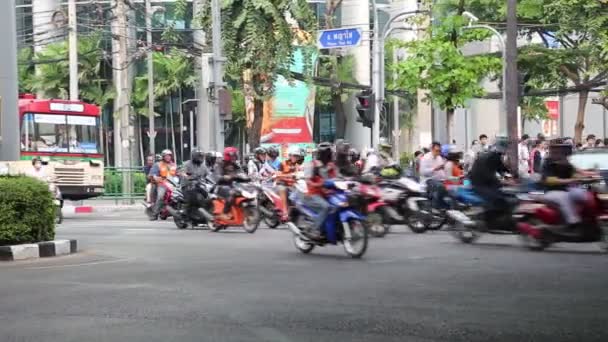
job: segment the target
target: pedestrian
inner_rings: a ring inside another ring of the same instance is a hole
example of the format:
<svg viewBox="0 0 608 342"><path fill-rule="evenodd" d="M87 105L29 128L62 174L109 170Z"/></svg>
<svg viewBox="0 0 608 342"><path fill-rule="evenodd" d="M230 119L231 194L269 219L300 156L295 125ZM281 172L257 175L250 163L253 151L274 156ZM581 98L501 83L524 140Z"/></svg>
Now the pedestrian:
<svg viewBox="0 0 608 342"><path fill-rule="evenodd" d="M602 147L604 146L603 141L603 140L598 138L597 140L596 138L595 145L594 147L597 148Z"/></svg>
<svg viewBox="0 0 608 342"><path fill-rule="evenodd" d="M419 180L420 174L420 165L421 159L423 156L423 152L419 150L418 150L414 152L413 165L414 177L418 180Z"/></svg>
<svg viewBox="0 0 608 342"><path fill-rule="evenodd" d="M540 173L542 169L543 153L544 145L544 141L536 140L533 145L533 147L530 152L529 165L530 174L535 175Z"/></svg>
<svg viewBox="0 0 608 342"><path fill-rule="evenodd" d="M481 151L486 151L489 147L488 142L488 138L486 134L482 134L479 136L480 150Z"/></svg>
<svg viewBox="0 0 608 342"><path fill-rule="evenodd" d="M594 148L595 146L595 144L596 136L592 134L589 134L586 139L586 141L585 145L583 145L582 149L587 149Z"/></svg>
<svg viewBox="0 0 608 342"><path fill-rule="evenodd" d="M529 143L529 135L525 133L522 137L518 146L518 169L520 177L528 177L530 168L530 154L528 145Z"/></svg>

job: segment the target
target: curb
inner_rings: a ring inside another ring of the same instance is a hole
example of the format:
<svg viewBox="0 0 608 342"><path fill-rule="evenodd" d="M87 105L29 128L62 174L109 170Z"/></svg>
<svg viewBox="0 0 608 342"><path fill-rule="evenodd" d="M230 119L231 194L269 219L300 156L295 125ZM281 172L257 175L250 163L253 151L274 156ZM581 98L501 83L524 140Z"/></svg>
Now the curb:
<svg viewBox="0 0 608 342"><path fill-rule="evenodd" d="M122 206L64 206L62 210L64 214L83 214L98 213L119 211L140 210L146 209L141 205L126 205Z"/></svg>
<svg viewBox="0 0 608 342"><path fill-rule="evenodd" d="M7 246L0 246L0 261L10 261L32 259L42 258L63 255L72 254L77 252L77 240L55 240L53 241L48 241L30 244L26 244Z"/></svg>

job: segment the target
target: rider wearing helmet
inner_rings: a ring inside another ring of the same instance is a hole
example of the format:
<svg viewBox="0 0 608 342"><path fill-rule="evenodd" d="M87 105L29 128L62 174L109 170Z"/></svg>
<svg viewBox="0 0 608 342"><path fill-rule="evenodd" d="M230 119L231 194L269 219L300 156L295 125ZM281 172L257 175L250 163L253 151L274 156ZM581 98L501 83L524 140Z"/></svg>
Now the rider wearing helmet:
<svg viewBox="0 0 608 342"><path fill-rule="evenodd" d="M262 147L258 147L254 149L253 158L250 159L247 164L248 176L253 179L257 179L260 175L260 171L262 170L266 160L266 150Z"/></svg>
<svg viewBox="0 0 608 342"><path fill-rule="evenodd" d="M381 138L378 145L378 152L368 152L367 158L364 169L364 173L372 172L375 173L379 173L386 167L395 165L395 163L391 156L392 152L392 146L386 138Z"/></svg>
<svg viewBox="0 0 608 342"><path fill-rule="evenodd" d="M184 167L183 165L184 172L188 178L205 178L209 171L204 162L205 160L205 155L202 150L198 148L194 148L191 152L191 159L185 162Z"/></svg>
<svg viewBox="0 0 608 342"><path fill-rule="evenodd" d="M336 151L336 164L338 168L338 172L340 176L347 177L353 177L358 174L357 170L351 160L350 152L351 148L349 143L343 140L338 140L335 147Z"/></svg>
<svg viewBox="0 0 608 342"><path fill-rule="evenodd" d="M169 177L177 176L177 167L173 157L171 150L166 149L161 152L161 160L154 165L150 173L156 184L161 184ZM156 220L164 204L164 198L167 188L163 186L156 186L156 202L152 212L151 220Z"/></svg>
<svg viewBox="0 0 608 342"><path fill-rule="evenodd" d="M288 159L282 162L278 173L277 174L277 179L278 191L283 203L283 208L288 208L288 188L294 185L296 178L296 174L301 168L301 161L303 158L302 150L296 145L291 145L288 149ZM286 211L283 214L282 220L286 221L288 219Z"/></svg>
<svg viewBox="0 0 608 342"><path fill-rule="evenodd" d="M320 233L321 227L327 216L329 209L329 205L324 197L323 186L325 180L337 177L337 170L335 165L332 160L333 154L332 145L326 142L318 144L316 155L316 159L311 162L305 169L305 174L308 192L303 201L305 205L315 210L318 214L313 228L315 228L317 233Z"/></svg>
<svg viewBox="0 0 608 342"><path fill-rule="evenodd" d="M236 178L247 178L242 172L239 162L239 157L237 148L233 147L225 147L223 155L223 160L218 168L218 195L225 199L225 204L220 219L227 220L231 219L230 214L231 209L238 194L233 188L232 185Z"/></svg>
<svg viewBox="0 0 608 342"><path fill-rule="evenodd" d="M509 145L509 141L507 137L497 137L495 143L488 151L480 153L471 168L469 176L474 192L478 194L483 200L486 207L486 213L489 217L497 212L501 212L501 210L508 207L505 194L501 191L502 183L497 174L503 175L509 172L504 162L504 157Z"/></svg>

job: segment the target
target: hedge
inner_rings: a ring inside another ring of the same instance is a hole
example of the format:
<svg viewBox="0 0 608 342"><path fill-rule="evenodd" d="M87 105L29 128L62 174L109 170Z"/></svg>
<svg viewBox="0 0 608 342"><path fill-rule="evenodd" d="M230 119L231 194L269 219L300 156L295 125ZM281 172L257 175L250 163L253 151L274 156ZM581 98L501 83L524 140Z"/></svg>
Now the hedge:
<svg viewBox="0 0 608 342"><path fill-rule="evenodd" d="M36 179L24 176L0 176L0 245L18 244L54 240L55 216L54 200L47 184Z"/></svg>
<svg viewBox="0 0 608 342"><path fill-rule="evenodd" d="M114 196L123 195L122 190L122 175L123 171L117 171L113 170L111 171L106 171L104 175L104 195L109 196ZM142 172L125 171L130 172L133 182L133 194L123 194L126 195L141 195L145 194L145 189L147 182L145 174Z"/></svg>

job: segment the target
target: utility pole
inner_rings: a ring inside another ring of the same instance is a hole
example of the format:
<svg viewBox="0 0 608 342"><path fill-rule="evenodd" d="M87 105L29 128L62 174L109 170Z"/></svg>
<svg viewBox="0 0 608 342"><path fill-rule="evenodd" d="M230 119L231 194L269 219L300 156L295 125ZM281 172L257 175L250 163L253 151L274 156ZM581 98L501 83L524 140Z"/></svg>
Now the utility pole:
<svg viewBox="0 0 608 342"><path fill-rule="evenodd" d="M76 0L69 0L68 5L68 15L69 37L69 94L70 100L75 101L79 100L78 73L78 53L77 30L77 13Z"/></svg>
<svg viewBox="0 0 608 342"><path fill-rule="evenodd" d="M510 169L513 174L517 174L518 156L517 150L518 146L517 142L519 137L517 136L518 128L517 120L519 99L518 88L517 57L517 14L516 12L517 0L507 0L507 28L506 53L506 85L506 96L507 134L511 142L508 153Z"/></svg>
<svg viewBox="0 0 608 342"><path fill-rule="evenodd" d="M145 20L146 26L147 56L148 93L148 108L149 130L148 134L149 140L149 154L155 155L155 138L156 134L155 127L155 123L154 104L155 100L154 91L154 81L153 77L154 73L153 68L152 28L152 18L153 12L151 4L151 0L146 0L146 13Z"/></svg>
<svg viewBox="0 0 608 342"><path fill-rule="evenodd" d="M15 14L15 0L2 0L0 3L0 25L2 28L2 34L0 34L0 45L2 48L0 51L0 84L0 160L6 160L11 161L19 159L19 145L20 147L18 113L17 109L18 95L17 60L16 25Z"/></svg>
<svg viewBox="0 0 608 342"><path fill-rule="evenodd" d="M223 86L223 64L225 59L222 55L221 24L221 13L220 0L211 0L212 28L213 69L213 116L216 124L215 127L215 151L221 151L224 147L224 129L223 120L220 115L220 90Z"/></svg>
<svg viewBox="0 0 608 342"><path fill-rule="evenodd" d="M127 24L127 9L126 0L116 0L115 15L117 21L115 38L118 42L117 46L118 52L115 56L117 60L116 67L116 76L115 83L118 106L119 126L114 128L115 134L118 134L116 130L120 129L120 159L116 161L121 168L126 169L131 168L131 146L133 142L130 135L130 107L128 83L128 60L127 41L128 35ZM131 193L131 179L129 171L123 172L123 194Z"/></svg>
<svg viewBox="0 0 608 342"><path fill-rule="evenodd" d="M384 97L382 85L381 85L384 81L382 78L380 58L383 58L383 52L380 46L380 38L381 34L378 17L378 10L376 0L371 0L373 16L373 30L372 53L372 90L376 96L374 116L374 122L372 126L372 133L371 146L373 147L378 144L380 136L380 114L383 108Z"/></svg>

